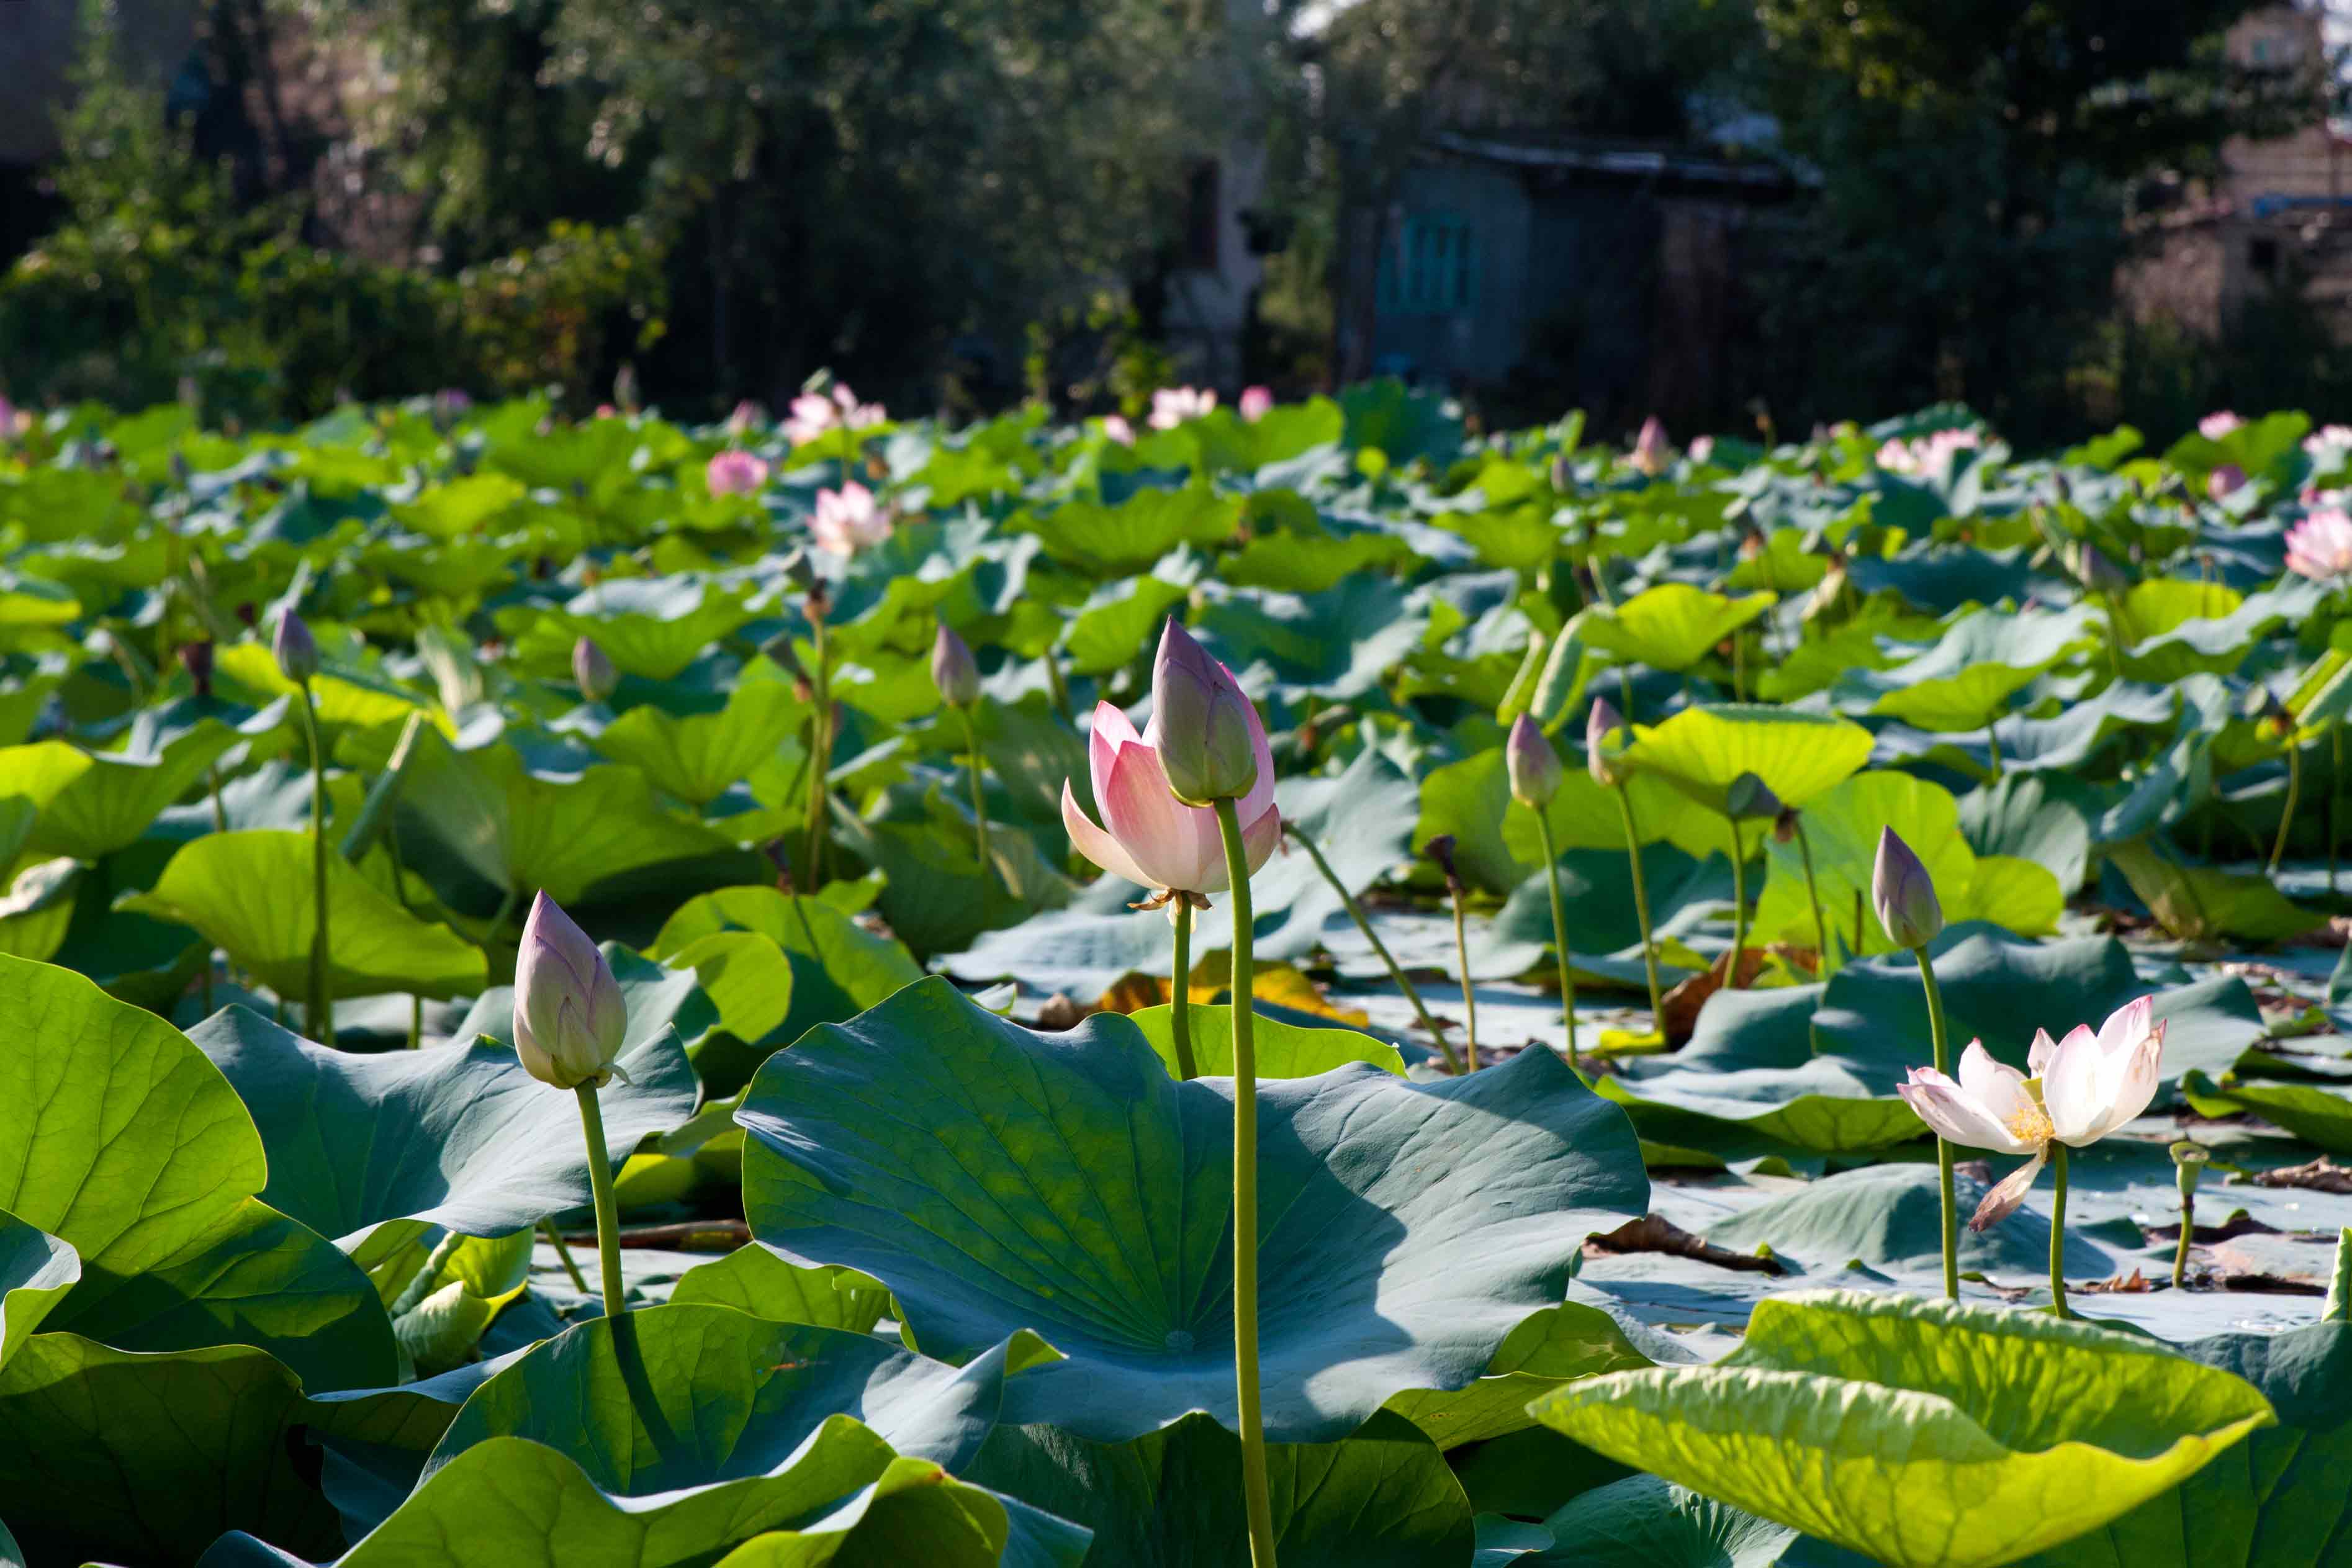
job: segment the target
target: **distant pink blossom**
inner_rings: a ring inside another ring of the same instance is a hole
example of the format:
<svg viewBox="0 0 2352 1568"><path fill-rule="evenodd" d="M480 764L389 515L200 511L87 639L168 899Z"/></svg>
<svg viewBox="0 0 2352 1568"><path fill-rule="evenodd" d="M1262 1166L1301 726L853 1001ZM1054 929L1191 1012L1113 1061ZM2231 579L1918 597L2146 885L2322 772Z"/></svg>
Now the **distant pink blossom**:
<svg viewBox="0 0 2352 1568"><path fill-rule="evenodd" d="M2200 434L2209 440L2219 441L2244 425L2244 419L2233 411L2220 410L2209 414L2200 419L2198 426Z"/></svg>
<svg viewBox="0 0 2352 1568"><path fill-rule="evenodd" d="M2308 578L2324 582L2352 579L2352 515L2337 508L2310 513L2286 534L2286 563L2290 569Z"/></svg>
<svg viewBox="0 0 2352 1568"><path fill-rule="evenodd" d="M21 435L30 427L31 420L29 414L19 410L5 397L0 397L0 440L10 439Z"/></svg>
<svg viewBox="0 0 2352 1568"><path fill-rule="evenodd" d="M2242 468L2235 463L2222 465L2210 471L2208 477L2207 489L2210 499L2219 501L2243 487L2248 481L2248 477Z"/></svg>
<svg viewBox="0 0 2352 1568"><path fill-rule="evenodd" d="M1241 394L1237 406L1241 418L1246 423L1255 423L1275 407L1275 398L1269 388L1262 385L1254 385L1247 388Z"/></svg>
<svg viewBox="0 0 2352 1568"><path fill-rule="evenodd" d="M1672 452L1666 430L1661 420L1654 416L1647 418L1639 432L1630 456L1633 466L1645 474L1654 477L1664 473L1672 461Z"/></svg>
<svg viewBox="0 0 2352 1568"><path fill-rule="evenodd" d="M613 404L600 404L594 411L593 419L602 420L616 417L618 411Z"/></svg>
<svg viewBox="0 0 2352 1568"><path fill-rule="evenodd" d="M854 431L876 426L887 420L887 411L878 404L860 404L847 384L835 382L829 395L814 393L803 394L792 401L790 416L782 427L788 439L797 447L838 428Z"/></svg>
<svg viewBox="0 0 2352 1568"><path fill-rule="evenodd" d="M890 537L895 523L891 514L866 487L854 481L845 483L839 491L819 489L810 529L821 549L846 557L864 548L884 542Z"/></svg>
<svg viewBox="0 0 2352 1568"><path fill-rule="evenodd" d="M1214 390L1188 387L1160 388L1154 392L1149 423L1156 430L1170 430L1193 418L1204 416L1216 407L1217 396Z"/></svg>
<svg viewBox="0 0 2352 1568"><path fill-rule="evenodd" d="M2347 456L2352 456L2352 426L2331 424L2307 436L2302 443L2303 450L2316 462L2328 467L2339 466Z"/></svg>
<svg viewBox="0 0 2352 1568"><path fill-rule="evenodd" d="M1105 434L1111 441L1125 447L1134 447L1137 437L1136 433L1130 422L1121 415L1114 414L1105 416L1101 424Z"/></svg>
<svg viewBox="0 0 2352 1568"><path fill-rule="evenodd" d="M1913 475L1941 472L1959 452L1981 447L1981 437L1976 430L1961 428L1942 429L1911 440L1890 439L1875 453L1875 466L1885 471Z"/></svg>
<svg viewBox="0 0 2352 1568"><path fill-rule="evenodd" d="M1694 464L1705 464L1711 458L1716 440L1711 435L1703 435L1693 439L1687 449L1687 456Z"/></svg>
<svg viewBox="0 0 2352 1568"><path fill-rule="evenodd" d="M755 455L740 449L731 448L716 453L709 460L706 470L707 488L712 496L752 495L764 487L771 474L768 463Z"/></svg>
<svg viewBox="0 0 2352 1568"><path fill-rule="evenodd" d="M741 439L761 420L762 411L758 403L750 399L740 400L731 412L726 426L730 438Z"/></svg>

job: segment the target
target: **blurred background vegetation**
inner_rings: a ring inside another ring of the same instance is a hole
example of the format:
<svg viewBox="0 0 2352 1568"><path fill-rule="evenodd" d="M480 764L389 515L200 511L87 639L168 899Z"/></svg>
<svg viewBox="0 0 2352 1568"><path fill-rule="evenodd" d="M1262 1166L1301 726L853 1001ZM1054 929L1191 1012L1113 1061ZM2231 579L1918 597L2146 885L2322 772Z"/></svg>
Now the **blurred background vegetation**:
<svg viewBox="0 0 2352 1568"><path fill-rule="evenodd" d="M715 415L745 396L778 405L821 366L901 410L970 413L1042 395L1068 412L1133 406L1172 378L1301 392L1389 368L1444 379L1489 421L1548 418L1574 405L1622 425L1658 406L1686 428L1784 430L1962 398L2030 444L2127 419L2168 435L2215 405L2339 406L2352 384L2333 293L2335 55L2231 47L2275 6L2238 0L15 0L11 10L72 9L61 90L17 95L56 121L39 153L0 172L0 392L20 403L201 399L215 416L276 420L446 384L486 396L551 386L573 413L600 403L625 364L646 398L679 416ZM1607 287L1546 271L1545 244L1479 255L1535 297L1499 374L1383 363L1381 321L1423 192L1443 190L1468 135L1487 164L1525 164L1601 211L1656 201L1675 177L1752 187L1696 311L1648 258L1601 248ZM2255 232L2207 287L2182 236L2233 222L2227 149L2300 134L2324 138L2329 186L2284 207L2284 252ZM1629 370L1593 374L1595 335L1628 310L1648 321ZM2202 290L2189 309L2147 299L2167 257ZM1675 333L1704 338L1706 375L1681 372Z"/></svg>

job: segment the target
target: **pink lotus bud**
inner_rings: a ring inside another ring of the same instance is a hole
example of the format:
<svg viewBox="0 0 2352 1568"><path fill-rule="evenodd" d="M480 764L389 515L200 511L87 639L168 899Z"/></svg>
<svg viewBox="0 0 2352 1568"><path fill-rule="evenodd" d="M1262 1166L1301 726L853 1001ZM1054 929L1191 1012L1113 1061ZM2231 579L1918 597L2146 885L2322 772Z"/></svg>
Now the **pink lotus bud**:
<svg viewBox="0 0 2352 1568"><path fill-rule="evenodd" d="M280 612L273 639L273 655L286 679L305 685L317 674L320 665L319 650L312 634L299 615L289 606Z"/></svg>
<svg viewBox="0 0 2352 1568"><path fill-rule="evenodd" d="M725 426L730 439L740 440L761 423L763 416L760 405L749 398L738 402Z"/></svg>
<svg viewBox="0 0 2352 1568"><path fill-rule="evenodd" d="M967 644L950 628L942 622L938 628L931 658L931 673L941 700L951 707L963 708L976 700L980 693L980 677L972 653Z"/></svg>
<svg viewBox="0 0 2352 1568"><path fill-rule="evenodd" d="M1241 394L1237 406L1240 416L1246 423L1255 423L1275 407L1275 399L1270 390L1263 385L1252 385Z"/></svg>
<svg viewBox="0 0 2352 1568"><path fill-rule="evenodd" d="M1693 439L1687 449L1687 456L1694 464L1705 464L1711 458L1716 440L1711 435L1703 435Z"/></svg>
<svg viewBox="0 0 2352 1568"><path fill-rule="evenodd" d="M602 703L617 686L619 675L610 659L592 638L583 635L576 640L572 658L572 665L576 685L583 700L591 703Z"/></svg>
<svg viewBox="0 0 2352 1568"><path fill-rule="evenodd" d="M515 1050L530 1075L557 1089L572 1089L583 1085L602 1086L614 1075L624 1044L628 1022L625 1001L607 961L596 946L543 890L537 894L523 931L516 965L513 1023Z"/></svg>
<svg viewBox="0 0 2352 1568"><path fill-rule="evenodd" d="M752 495L764 487L770 476L769 464L756 456L737 447L718 452L709 459L706 472L707 487L711 496Z"/></svg>
<svg viewBox="0 0 2352 1568"><path fill-rule="evenodd" d="M2209 499L2218 502L2245 485L2248 478L2243 468L2232 462L2213 469L2208 476L2207 489Z"/></svg>
<svg viewBox="0 0 2352 1568"><path fill-rule="evenodd" d="M2088 541L2082 541L2074 547L2069 563L2074 574L2086 592L2097 594L2119 594L2129 587L2128 578L2111 559Z"/></svg>
<svg viewBox="0 0 2352 1568"><path fill-rule="evenodd" d="M1225 665L1210 657L1172 616L1167 623L1153 668L1153 726L1158 734L1157 745L1174 798L1189 805L1205 806L1219 799L1238 799L1250 795L1263 774L1271 775L1259 760L1265 745L1263 727L1254 708Z"/></svg>
<svg viewBox="0 0 2352 1568"><path fill-rule="evenodd" d="M1586 727L1587 767L1594 781L1604 788L1614 787L1623 782L1622 773L1608 755L1609 736L1624 724L1622 718L1605 697L1596 697L1591 705Z"/></svg>
<svg viewBox="0 0 2352 1568"><path fill-rule="evenodd" d="M1109 440L1125 447L1131 447L1135 445L1137 437L1135 430L1129 421L1121 415L1114 414L1106 416L1102 422L1102 429Z"/></svg>
<svg viewBox="0 0 2352 1568"><path fill-rule="evenodd" d="M1924 947L1944 930L1944 918L1932 880L1924 864L1891 827L1883 827L1874 867L1873 902L1882 926L1897 946L1916 951Z"/></svg>
<svg viewBox="0 0 2352 1568"><path fill-rule="evenodd" d="M2221 410L2208 414L2200 419L2198 426L2200 434L2209 440L2221 441L2245 424L2244 419L2233 411Z"/></svg>
<svg viewBox="0 0 2352 1568"><path fill-rule="evenodd" d="M1539 811L1547 805L1559 789L1564 773L1558 753L1540 728L1528 713L1522 712L1515 720L1505 747L1506 768L1513 797L1522 805Z"/></svg>
<svg viewBox="0 0 2352 1568"><path fill-rule="evenodd" d="M1631 455L1632 465L1645 474L1654 477L1664 472L1671 463L1672 456L1665 429L1662 422L1654 416L1646 419L1640 431Z"/></svg>

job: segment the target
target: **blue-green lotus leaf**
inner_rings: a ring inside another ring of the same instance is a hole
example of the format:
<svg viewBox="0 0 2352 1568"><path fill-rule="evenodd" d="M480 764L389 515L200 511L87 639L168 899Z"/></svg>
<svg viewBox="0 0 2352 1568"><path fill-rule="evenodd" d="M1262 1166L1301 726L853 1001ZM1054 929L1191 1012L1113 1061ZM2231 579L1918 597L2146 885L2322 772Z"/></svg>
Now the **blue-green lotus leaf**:
<svg viewBox="0 0 2352 1568"><path fill-rule="evenodd" d="M1035 1328L1069 1358L1018 1379L1006 1396L1009 1421L1048 1421L1100 1441L1122 1441L1197 1409L1234 1420L1229 1287L1231 1081L1172 1082L1142 1033L1121 1016L1098 1016L1066 1036L1037 1036L987 1013L933 978L849 1023L818 1029L763 1067L737 1116L748 1131L744 1193L755 1236L794 1262L855 1268L891 1288L915 1344L950 1360L971 1356L1019 1327ZM1417 1086L1365 1064L1261 1087L1261 1327L1267 1434L1283 1441L1328 1441L1348 1432L1400 1388L1456 1389L1477 1376L1517 1322L1559 1300L1584 1237L1646 1211L1648 1191L1631 1129L1547 1051L1530 1051L1468 1079Z"/></svg>

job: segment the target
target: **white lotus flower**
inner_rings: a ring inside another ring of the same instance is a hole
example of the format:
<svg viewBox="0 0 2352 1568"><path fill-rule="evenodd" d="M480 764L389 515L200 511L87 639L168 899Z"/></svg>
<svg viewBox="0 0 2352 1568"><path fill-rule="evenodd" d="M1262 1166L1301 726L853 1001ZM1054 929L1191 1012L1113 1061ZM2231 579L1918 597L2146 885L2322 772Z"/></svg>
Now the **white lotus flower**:
<svg viewBox="0 0 2352 1568"><path fill-rule="evenodd" d="M2152 997L2141 997L2111 1015L2096 1033L2081 1025L2058 1042L2038 1030L2029 1058L2032 1078L1996 1060L1974 1039L1963 1054L1957 1080L1933 1068L1915 1068L1897 1092L1932 1130L1952 1143L2029 1156L2028 1163L1989 1192L1969 1224L1979 1232L2020 1207L2054 1143L2086 1148L2143 1113L2158 1089L2165 1025L2152 1018Z"/></svg>

